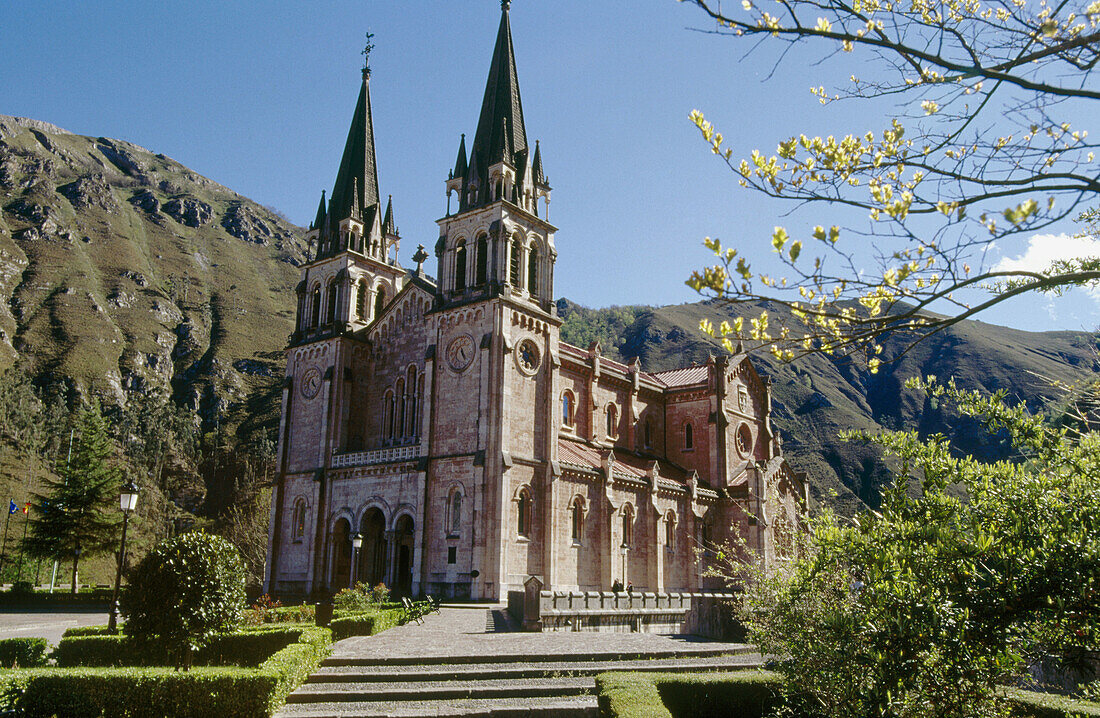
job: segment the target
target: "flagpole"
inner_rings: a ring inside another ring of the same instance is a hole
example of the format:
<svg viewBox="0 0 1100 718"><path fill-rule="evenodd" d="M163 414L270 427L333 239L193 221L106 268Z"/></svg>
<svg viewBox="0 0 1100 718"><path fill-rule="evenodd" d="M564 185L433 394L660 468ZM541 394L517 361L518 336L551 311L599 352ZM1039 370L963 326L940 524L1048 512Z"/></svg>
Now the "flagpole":
<svg viewBox="0 0 1100 718"><path fill-rule="evenodd" d="M20 548L19 564L17 581L21 581L23 568L25 548L25 544L28 531L29 521L29 502L25 502L23 512L25 517L24 522L24 532Z"/></svg>
<svg viewBox="0 0 1100 718"><path fill-rule="evenodd" d="M6 555L6 547L8 536L8 532L10 524L10 517L13 512L10 507L14 506L14 501L10 499L9 508L5 521L5 525L2 544L0 544L0 583L2 583L2 574L4 562Z"/></svg>

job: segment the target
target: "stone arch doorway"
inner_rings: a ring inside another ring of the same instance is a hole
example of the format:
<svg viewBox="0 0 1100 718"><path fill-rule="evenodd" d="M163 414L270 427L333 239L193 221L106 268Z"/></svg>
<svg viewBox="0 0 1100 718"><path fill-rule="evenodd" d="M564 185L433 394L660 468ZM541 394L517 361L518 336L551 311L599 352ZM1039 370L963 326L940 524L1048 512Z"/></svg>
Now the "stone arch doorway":
<svg viewBox="0 0 1100 718"><path fill-rule="evenodd" d="M386 574L386 554L387 545L385 533L385 519L381 510L377 508L371 508L363 516L360 530L363 540L359 555L358 580L372 587L384 582Z"/></svg>
<svg viewBox="0 0 1100 718"><path fill-rule="evenodd" d="M351 577L351 550L350 523L346 518L340 518L335 524L330 537L331 568L330 588L335 591L349 586Z"/></svg>
<svg viewBox="0 0 1100 718"><path fill-rule="evenodd" d="M400 517L395 527L396 559L396 569L394 591L400 595L412 595L412 576L414 541L414 526L413 519L407 514Z"/></svg>

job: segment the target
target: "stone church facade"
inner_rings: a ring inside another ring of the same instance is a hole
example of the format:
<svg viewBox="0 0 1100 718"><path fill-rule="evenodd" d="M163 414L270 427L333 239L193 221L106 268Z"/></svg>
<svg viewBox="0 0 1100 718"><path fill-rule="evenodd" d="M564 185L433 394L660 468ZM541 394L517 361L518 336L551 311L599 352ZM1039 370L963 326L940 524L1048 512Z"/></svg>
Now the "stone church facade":
<svg viewBox="0 0 1100 718"><path fill-rule="evenodd" d="M383 209L379 190L371 115L370 70L366 70L333 193L323 197L309 235L317 251L302 269L295 331L288 347L278 454L279 471L273 492L265 588L275 596L322 596L357 581L386 584L399 593L499 600L533 575L552 590L609 590L616 581L649 591L688 591L716 587L703 573L712 546L738 537L770 561L784 558L808 498L806 480L786 463L770 419L770 388L744 354L713 358L704 365L653 373L603 357L598 344L583 349L561 342L554 302L555 230L548 217L551 190L539 146L528 143L505 1L476 133L468 151L464 135L446 185L449 212L439 222L437 281L423 271L429 253L419 246L411 272L396 262L400 241L390 200Z"/></svg>

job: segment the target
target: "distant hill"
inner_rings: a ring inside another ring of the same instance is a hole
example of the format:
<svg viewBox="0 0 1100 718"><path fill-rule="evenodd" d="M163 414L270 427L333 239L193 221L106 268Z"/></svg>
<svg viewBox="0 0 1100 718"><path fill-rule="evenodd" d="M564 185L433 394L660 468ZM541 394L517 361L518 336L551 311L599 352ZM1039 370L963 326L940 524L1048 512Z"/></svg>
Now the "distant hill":
<svg viewBox="0 0 1100 718"><path fill-rule="evenodd" d="M76 135L40 121L0 116L0 368L22 358L33 376L63 380L76 392L104 395L118 403L126 392L160 384L170 386L178 400L196 408L207 418L277 386L283 366L281 351L294 324L294 288L306 249L302 230L268 209L192 171L172 159L124 141Z"/></svg>
<svg viewBox="0 0 1100 718"><path fill-rule="evenodd" d="M878 450L837 440L843 429L916 429L924 434L941 433L949 437L959 451L992 460L1007 456L1005 445L987 435L977 424L924 401L922 397L903 388L904 381L913 376L955 377L962 387L989 391L1006 390L1012 401L1023 401L1038 411L1063 394L1051 382L1070 384L1092 378L1097 370L1094 336L1079 332L1026 332L968 320L922 342L897 362L886 364L872 376L860 362L814 355L789 364L780 364L764 353L753 360L773 382L774 423L780 430L786 455L801 469L808 472L816 494L845 511L878 504L879 491L890 475ZM600 340L605 354L623 361L637 355L644 370L663 370L699 361L723 351L720 345L698 331L699 321L708 318L716 325L735 314L719 300L661 307L615 307L593 311L563 299L558 301L559 314L564 318L562 340L585 346L594 339ZM884 357L898 356L903 345L902 337L886 339ZM769 312L776 316L781 310L769 305Z"/></svg>

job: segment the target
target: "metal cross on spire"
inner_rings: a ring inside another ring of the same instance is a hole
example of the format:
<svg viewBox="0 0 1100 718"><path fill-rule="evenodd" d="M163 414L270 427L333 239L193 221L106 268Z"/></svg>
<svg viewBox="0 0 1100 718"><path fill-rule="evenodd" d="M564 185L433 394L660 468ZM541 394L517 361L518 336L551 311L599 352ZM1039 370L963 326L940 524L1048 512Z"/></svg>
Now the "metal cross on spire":
<svg viewBox="0 0 1100 718"><path fill-rule="evenodd" d="M365 76L370 76L370 71L369 59L371 53L375 47L373 40L374 34L370 32L366 32L366 44L361 53L364 57L364 63L363 72Z"/></svg>

